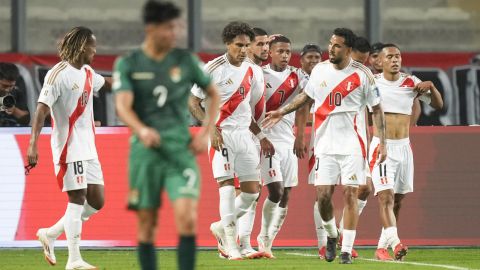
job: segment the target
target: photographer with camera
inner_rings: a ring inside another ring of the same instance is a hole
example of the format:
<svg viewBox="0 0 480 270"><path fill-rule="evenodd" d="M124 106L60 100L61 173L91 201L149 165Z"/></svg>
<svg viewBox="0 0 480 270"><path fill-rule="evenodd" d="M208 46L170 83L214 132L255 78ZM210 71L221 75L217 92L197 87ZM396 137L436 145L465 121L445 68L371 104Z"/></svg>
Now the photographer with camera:
<svg viewBox="0 0 480 270"><path fill-rule="evenodd" d="M17 87L16 82L19 77L19 71L15 64L10 63L0 62L0 127L24 126L28 126L30 119L30 114L28 110L26 96L24 90Z"/></svg>

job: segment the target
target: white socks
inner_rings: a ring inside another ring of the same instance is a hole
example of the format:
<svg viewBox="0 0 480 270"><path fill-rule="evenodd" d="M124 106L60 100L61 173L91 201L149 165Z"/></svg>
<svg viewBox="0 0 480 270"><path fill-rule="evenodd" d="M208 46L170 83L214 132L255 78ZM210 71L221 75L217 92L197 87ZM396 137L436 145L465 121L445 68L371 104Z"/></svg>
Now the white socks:
<svg viewBox="0 0 480 270"><path fill-rule="evenodd" d="M235 208L235 188L232 186L224 186L219 188L219 194L220 202L219 206L221 221L223 226L225 227L231 225L235 225L236 217L234 216Z"/></svg>
<svg viewBox="0 0 480 270"><path fill-rule="evenodd" d="M386 249L388 248L388 244L387 239L385 232L385 230L382 226L382 230L381 233L377 247L377 249Z"/></svg>
<svg viewBox="0 0 480 270"><path fill-rule="evenodd" d="M239 241L241 246L244 247L249 247L251 246L250 242L250 238L252 231L256 213L256 209L257 203L258 202L254 201L249 209L246 214L241 217L237 220L238 228Z"/></svg>
<svg viewBox="0 0 480 270"><path fill-rule="evenodd" d="M386 239L387 244L392 247L393 250L400 242L397 231L397 227L392 227L394 226L384 229L384 232Z"/></svg>
<svg viewBox="0 0 480 270"><path fill-rule="evenodd" d="M99 210L96 209L91 206L90 206L86 200L83 206L83 210L81 216L82 221L84 222L89 220L90 216L97 213Z"/></svg>
<svg viewBox="0 0 480 270"><path fill-rule="evenodd" d="M64 226L67 239L69 257L68 255L68 262L73 262L77 260L81 259L80 250L79 246L81 237L82 227L82 222L81 217L83 206L78 204L68 203L66 212L64 218Z"/></svg>
<svg viewBox="0 0 480 270"><path fill-rule="evenodd" d="M346 228L343 232L343 238L342 243L341 252L346 252L350 254L352 253L352 250L356 234L356 230L346 230Z"/></svg>
<svg viewBox="0 0 480 270"><path fill-rule="evenodd" d="M336 238L338 237L338 233L335 220L335 218L334 216L331 220L327 221L322 220L325 231L326 230L328 237L332 238Z"/></svg>
<svg viewBox="0 0 480 270"><path fill-rule="evenodd" d="M360 216L367 203L367 200L363 200L365 201L358 199L357 198L358 208L358 212L359 216Z"/></svg>
<svg viewBox="0 0 480 270"><path fill-rule="evenodd" d="M47 229L47 237L54 239L57 239L64 231L64 226L65 216L62 216L55 224ZM82 211L81 216L81 220L84 222L88 220L90 216L91 216L99 211L91 206L85 200Z"/></svg>
<svg viewBox="0 0 480 270"><path fill-rule="evenodd" d="M326 246L327 240L327 233L324 228L319 209L317 200L314 204L314 219L318 243L318 247L319 249L322 247Z"/></svg>
<svg viewBox="0 0 480 270"><path fill-rule="evenodd" d="M237 219L239 218L248 212L253 202L258 198L259 194L260 193L249 193L241 192L235 199L235 215Z"/></svg>
<svg viewBox="0 0 480 270"><path fill-rule="evenodd" d="M271 201L267 197L264 202L263 206L262 215L262 219L261 230L259 235L262 237L268 237L269 231L269 229L272 223L273 218L275 213L275 209L277 208L279 203L275 203Z"/></svg>
<svg viewBox="0 0 480 270"><path fill-rule="evenodd" d="M360 216L367 203L367 200L363 201L364 200L357 199L358 209L358 215ZM344 216L343 218L344 213L342 211L342 218L339 224L339 230L342 235L344 228Z"/></svg>
<svg viewBox="0 0 480 270"><path fill-rule="evenodd" d="M273 241L280 230L285 220L288 211L288 207L284 208L278 206L275 211L274 215L269 231L269 237L271 241Z"/></svg>

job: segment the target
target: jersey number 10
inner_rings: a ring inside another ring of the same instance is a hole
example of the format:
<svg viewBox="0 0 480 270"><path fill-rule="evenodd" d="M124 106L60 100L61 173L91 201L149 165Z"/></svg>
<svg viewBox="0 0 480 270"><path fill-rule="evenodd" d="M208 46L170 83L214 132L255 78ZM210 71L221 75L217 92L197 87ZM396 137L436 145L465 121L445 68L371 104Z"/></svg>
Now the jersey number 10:
<svg viewBox="0 0 480 270"><path fill-rule="evenodd" d="M342 100L342 94L338 92L334 93L330 93L329 96L329 105L332 106L341 106Z"/></svg>

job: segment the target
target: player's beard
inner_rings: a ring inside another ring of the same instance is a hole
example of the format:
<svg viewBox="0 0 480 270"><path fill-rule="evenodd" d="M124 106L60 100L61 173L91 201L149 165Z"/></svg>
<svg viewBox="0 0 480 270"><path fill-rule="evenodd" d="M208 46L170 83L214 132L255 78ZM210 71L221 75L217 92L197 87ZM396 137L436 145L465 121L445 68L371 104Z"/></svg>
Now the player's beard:
<svg viewBox="0 0 480 270"><path fill-rule="evenodd" d="M332 57L334 58L329 58L329 61L333 64L339 64L341 63L343 59L336 57Z"/></svg>

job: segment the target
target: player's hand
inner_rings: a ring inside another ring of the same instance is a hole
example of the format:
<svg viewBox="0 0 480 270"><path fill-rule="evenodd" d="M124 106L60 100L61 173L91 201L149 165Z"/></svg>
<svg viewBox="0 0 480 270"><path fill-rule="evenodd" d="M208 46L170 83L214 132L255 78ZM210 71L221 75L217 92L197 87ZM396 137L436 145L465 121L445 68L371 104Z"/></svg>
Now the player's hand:
<svg viewBox="0 0 480 270"><path fill-rule="evenodd" d="M38 161L38 153L37 146L35 145L30 144L27 151L27 158L28 164L32 166L33 167L35 167Z"/></svg>
<svg viewBox="0 0 480 270"><path fill-rule="evenodd" d="M138 137L145 147L150 148L156 147L160 146L161 142L161 138L159 133L154 129L150 127L142 127L137 134Z"/></svg>
<svg viewBox="0 0 480 270"><path fill-rule="evenodd" d="M11 115L13 114L15 110L15 106L13 106L10 108L3 107L3 111L7 112L6 113L6 114Z"/></svg>
<svg viewBox="0 0 480 270"><path fill-rule="evenodd" d="M430 81L423 81L425 82L421 82L416 85L413 90L421 95L427 93L433 87L433 83Z"/></svg>
<svg viewBox="0 0 480 270"><path fill-rule="evenodd" d="M265 119L261 122L262 128L270 128L272 127L281 120L283 116L280 112L280 110L274 110L276 111L271 111L266 113L266 115Z"/></svg>
<svg viewBox="0 0 480 270"><path fill-rule="evenodd" d="M267 138L263 138L261 141L260 139L261 153L262 154L267 157L268 156L272 156L275 154L275 150L273 145Z"/></svg>
<svg viewBox="0 0 480 270"><path fill-rule="evenodd" d="M215 127L212 135L211 138L211 144L213 148L217 151L221 151L223 147L223 138L220 130L216 128Z"/></svg>
<svg viewBox="0 0 480 270"><path fill-rule="evenodd" d="M207 150L208 144L209 135L206 129L202 127L200 131L193 137L192 141L189 146L189 147L193 154L197 155Z"/></svg>
<svg viewBox="0 0 480 270"><path fill-rule="evenodd" d="M303 138L297 136L295 139L293 151L296 156L301 159L304 158L307 152L307 148Z"/></svg>
<svg viewBox="0 0 480 270"><path fill-rule="evenodd" d="M386 160L387 156L387 152L386 148L384 144L380 144L379 147L378 155L377 164L383 163Z"/></svg>
<svg viewBox="0 0 480 270"><path fill-rule="evenodd" d="M277 37L282 36L282 34L273 34L269 36L268 37L268 41L269 43L275 39Z"/></svg>

